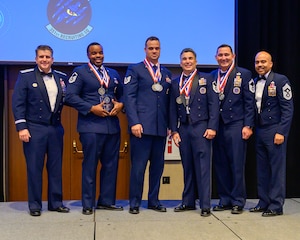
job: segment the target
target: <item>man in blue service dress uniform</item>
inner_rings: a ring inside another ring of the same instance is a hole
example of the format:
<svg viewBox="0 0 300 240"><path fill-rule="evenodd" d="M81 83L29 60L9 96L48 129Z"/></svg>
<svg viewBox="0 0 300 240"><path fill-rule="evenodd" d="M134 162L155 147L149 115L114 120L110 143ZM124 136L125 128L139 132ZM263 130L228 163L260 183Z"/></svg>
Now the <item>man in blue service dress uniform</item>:
<svg viewBox="0 0 300 240"><path fill-rule="evenodd" d="M211 215L211 163L212 139L215 137L219 121L219 108L218 91L216 81L213 82L211 74L198 72L196 68L197 63L196 54L193 49L186 48L180 53L181 65L183 71L180 77L172 81L172 85L170 93L170 126L172 133L172 137L175 143L179 148L184 172L184 188L182 196L182 203L173 210L176 212L181 212L195 209L195 200L200 199L201 216L205 217Z"/></svg>
<svg viewBox="0 0 300 240"><path fill-rule="evenodd" d="M68 104L78 110L78 115L77 130L80 135L80 140L82 144L84 157L82 165L82 202L83 208L82 213L86 215L92 214L95 203L96 181L96 172L99 159L101 163L100 180L100 193L96 208L108 210L123 210L123 208L115 205L116 195L116 184L118 168L120 140L120 127L117 115L123 108L122 97L123 93L123 89L119 74L115 70L103 66L104 56L103 48L99 43L93 42L87 46L87 55L90 61L86 64L75 68L69 80L66 98Z"/></svg>
<svg viewBox="0 0 300 240"><path fill-rule="evenodd" d="M219 90L220 110L220 116L218 133L213 144L213 160L215 171L218 193L220 200L218 205L213 208L214 211L218 211L231 210L232 214L241 214L246 201L245 174L245 166L247 141L252 134L252 128L254 124L255 108L255 101L254 97L255 87L251 72L249 70L235 66L234 60L235 56L230 45L224 44L217 48L216 59L220 67L212 72L212 73L217 82Z"/></svg>
<svg viewBox="0 0 300 240"><path fill-rule="evenodd" d="M262 51L257 53L255 60L255 66L256 72L260 75L255 79L256 85L256 91L255 95L256 103L256 149L257 171L257 182L259 202L256 207L250 209L250 212L262 212L263 217L282 215L286 189L286 153L288 136L292 120L294 107L293 106L292 92L290 83L287 77L272 71L273 64L271 55L268 52Z"/></svg>
<svg viewBox="0 0 300 240"><path fill-rule="evenodd" d="M53 50L50 46L44 45L39 45L36 50L36 61L37 65L35 68L24 70L20 72L15 86L12 98L12 106L17 130L21 141L23 141L23 148L27 166L28 199L28 203L31 216L40 216L42 208L42 179L45 155L47 155L47 163L46 163L48 178L48 210L65 213L69 212L69 208L65 207L62 202L62 166L63 140L64 130L61 124L61 115L66 89L65 80L66 82L66 74L55 70L52 71L51 67L53 63Z"/></svg>
<svg viewBox="0 0 300 240"><path fill-rule="evenodd" d="M163 172L164 164L164 155L168 124L169 90L171 83L171 72L159 64L158 60L160 55L160 40L156 37L149 37L145 43L145 49L146 57L143 62L129 66L124 81L124 87L125 109L127 115L130 133L131 151L131 163L130 186L129 200L130 204L129 212L133 214L138 214L141 202L143 189L144 175L148 160L150 161L149 170L148 208L161 212L166 212L166 208L160 204L158 198L161 176Z"/></svg>

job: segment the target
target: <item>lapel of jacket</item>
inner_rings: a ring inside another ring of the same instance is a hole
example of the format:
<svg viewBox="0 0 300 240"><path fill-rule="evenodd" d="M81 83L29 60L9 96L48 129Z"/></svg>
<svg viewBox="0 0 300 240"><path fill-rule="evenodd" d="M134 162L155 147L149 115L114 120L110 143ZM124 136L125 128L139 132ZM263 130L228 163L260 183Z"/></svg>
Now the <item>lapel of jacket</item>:
<svg viewBox="0 0 300 240"><path fill-rule="evenodd" d="M195 96L195 94L197 90L199 85L198 80L199 80L199 76L198 71L194 78L192 83L192 87L190 97L190 104L191 104Z"/></svg>
<svg viewBox="0 0 300 240"><path fill-rule="evenodd" d="M227 82L224 90L225 98L229 93L231 90L232 92L232 88L235 76L236 76L236 72L237 72L236 68L234 67L227 80Z"/></svg>
<svg viewBox="0 0 300 240"><path fill-rule="evenodd" d="M98 83L99 81L99 87L101 85L99 80L98 79L95 74L89 66L89 64L86 64L87 70L87 71L89 74L90 76L91 74L91 78L94 78Z"/></svg>

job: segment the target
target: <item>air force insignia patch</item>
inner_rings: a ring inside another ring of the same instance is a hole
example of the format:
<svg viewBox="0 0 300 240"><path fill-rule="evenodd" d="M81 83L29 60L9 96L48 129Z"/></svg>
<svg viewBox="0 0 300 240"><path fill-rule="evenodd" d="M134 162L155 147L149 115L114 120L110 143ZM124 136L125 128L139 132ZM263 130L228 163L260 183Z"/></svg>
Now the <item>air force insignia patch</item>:
<svg viewBox="0 0 300 240"><path fill-rule="evenodd" d="M131 80L131 76L128 76L124 78L124 84L128 84Z"/></svg>
<svg viewBox="0 0 300 240"><path fill-rule="evenodd" d="M219 93L218 86L217 87L217 82L215 81L212 82L212 87L215 93Z"/></svg>
<svg viewBox="0 0 300 240"><path fill-rule="evenodd" d="M283 95L284 99L289 100L293 99L292 98L292 93L291 86L287 83L282 87Z"/></svg>
<svg viewBox="0 0 300 240"><path fill-rule="evenodd" d="M251 93L255 93L255 84L253 79L252 78L249 82L249 89Z"/></svg>
<svg viewBox="0 0 300 240"><path fill-rule="evenodd" d="M74 72L69 79L69 83L74 83L76 80L78 76L78 73L76 72Z"/></svg>

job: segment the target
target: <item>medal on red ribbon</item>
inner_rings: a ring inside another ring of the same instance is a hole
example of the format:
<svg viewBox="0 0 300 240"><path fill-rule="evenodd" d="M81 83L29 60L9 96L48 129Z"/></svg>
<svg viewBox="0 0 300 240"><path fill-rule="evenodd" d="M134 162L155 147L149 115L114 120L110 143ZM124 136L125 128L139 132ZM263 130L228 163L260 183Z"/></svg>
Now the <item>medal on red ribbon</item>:
<svg viewBox="0 0 300 240"><path fill-rule="evenodd" d="M187 97L189 97L192 86L192 83L195 76L197 72L197 69L196 69L184 80L183 78L184 74L182 73L180 77L179 88L180 94L184 94Z"/></svg>
<svg viewBox="0 0 300 240"><path fill-rule="evenodd" d="M105 86L107 90L108 88L108 87L110 79L108 74L104 67L101 67L101 68L103 75L102 77L97 70L94 65L93 65L89 62L88 64L91 70L95 75L98 80L99 80L100 84L101 87L98 89L98 93L102 96L104 95L106 91L104 87Z"/></svg>
<svg viewBox="0 0 300 240"><path fill-rule="evenodd" d="M225 97L224 93L224 89L226 85L228 78L234 67L234 61L233 61L230 67L227 71L223 77L221 77L220 72L220 68L218 71L217 86L218 86L219 94L219 100L221 100L222 101Z"/></svg>
<svg viewBox="0 0 300 240"><path fill-rule="evenodd" d="M150 74L153 81L154 82L152 86L152 90L156 92L161 92L163 89L163 87L160 83L161 79L160 64L158 63L156 72L154 72L152 67L150 63L147 59L144 59L144 63Z"/></svg>
<svg viewBox="0 0 300 240"><path fill-rule="evenodd" d="M190 98L190 92L192 87L192 83L195 76L197 72L197 69L195 69L184 81L183 77L184 79L184 74L182 73L180 77L179 88L180 94L183 95L184 93L185 101L186 113L189 114L190 114L189 102Z"/></svg>

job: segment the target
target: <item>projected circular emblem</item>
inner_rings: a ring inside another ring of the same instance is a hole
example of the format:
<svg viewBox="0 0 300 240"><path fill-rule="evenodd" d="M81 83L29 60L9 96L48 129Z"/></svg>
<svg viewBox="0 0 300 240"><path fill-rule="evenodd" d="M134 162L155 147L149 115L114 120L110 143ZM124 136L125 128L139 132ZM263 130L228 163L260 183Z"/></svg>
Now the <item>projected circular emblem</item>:
<svg viewBox="0 0 300 240"><path fill-rule="evenodd" d="M5 6L0 3L0 36L4 35L8 30L10 28L11 20L11 15L10 15L8 10Z"/></svg>
<svg viewBox="0 0 300 240"><path fill-rule="evenodd" d="M49 24L46 26L49 32L58 38L65 40L77 40L86 36L91 32L92 28L89 24L91 19L91 8L89 0L50 0L48 4L47 13Z"/></svg>
<svg viewBox="0 0 300 240"><path fill-rule="evenodd" d="M4 15L2 11L0 9L0 29L3 27L4 23Z"/></svg>

